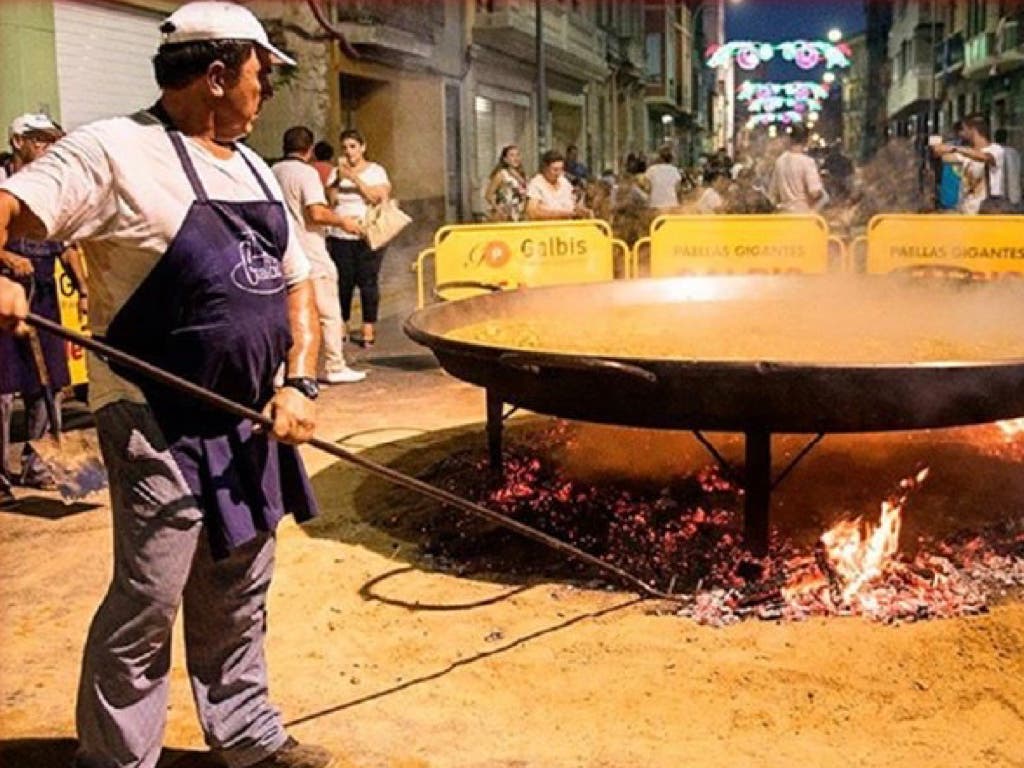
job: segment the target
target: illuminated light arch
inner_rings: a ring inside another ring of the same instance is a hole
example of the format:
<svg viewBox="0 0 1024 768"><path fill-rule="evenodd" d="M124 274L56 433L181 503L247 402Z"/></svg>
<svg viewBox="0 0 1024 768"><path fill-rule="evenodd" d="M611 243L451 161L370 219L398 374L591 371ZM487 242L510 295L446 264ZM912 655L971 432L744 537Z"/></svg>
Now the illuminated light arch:
<svg viewBox="0 0 1024 768"><path fill-rule="evenodd" d="M810 70L824 64L827 69L851 67L850 57L852 52L849 46L843 42L836 44L823 40L805 40L801 39L774 44L752 41L733 41L720 45L711 45L706 52L706 65L718 69L733 60L739 68L749 71L774 58L776 51L780 54L783 60L793 63L803 70Z"/></svg>

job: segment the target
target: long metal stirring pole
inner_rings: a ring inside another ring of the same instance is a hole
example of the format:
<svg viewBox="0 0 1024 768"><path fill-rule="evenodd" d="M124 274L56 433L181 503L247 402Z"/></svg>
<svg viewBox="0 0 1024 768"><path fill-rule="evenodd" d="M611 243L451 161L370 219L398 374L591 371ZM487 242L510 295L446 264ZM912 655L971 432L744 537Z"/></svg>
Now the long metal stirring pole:
<svg viewBox="0 0 1024 768"><path fill-rule="evenodd" d="M360 467L395 484L501 526L605 572L635 587L646 596L659 599L678 601L679 597L657 590L638 577L558 539L504 515L366 458L320 438L312 438L308 444L335 457ZM234 415L252 420L266 428L273 428L273 421L256 410L240 404L95 339L78 333L48 319L30 313L27 318L28 324L81 346L135 371L156 382L163 384Z"/></svg>

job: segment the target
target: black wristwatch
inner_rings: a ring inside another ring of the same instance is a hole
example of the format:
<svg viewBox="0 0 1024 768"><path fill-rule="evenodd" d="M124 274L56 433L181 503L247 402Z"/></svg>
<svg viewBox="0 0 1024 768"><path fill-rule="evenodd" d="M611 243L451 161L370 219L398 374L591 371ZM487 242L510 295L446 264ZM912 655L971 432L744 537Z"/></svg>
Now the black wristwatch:
<svg viewBox="0 0 1024 768"><path fill-rule="evenodd" d="M307 398L314 401L318 396L320 391L318 383L314 378L306 377L289 377L284 380L283 387L291 387L298 390Z"/></svg>

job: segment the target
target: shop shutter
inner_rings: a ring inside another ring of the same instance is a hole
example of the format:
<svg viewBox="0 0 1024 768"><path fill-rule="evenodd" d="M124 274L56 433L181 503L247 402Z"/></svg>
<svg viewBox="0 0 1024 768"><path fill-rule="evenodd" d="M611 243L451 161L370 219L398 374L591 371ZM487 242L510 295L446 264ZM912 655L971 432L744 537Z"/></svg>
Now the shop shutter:
<svg viewBox="0 0 1024 768"><path fill-rule="evenodd" d="M159 28L163 15L129 8L70 0L55 0L54 14L61 123L69 130L97 119L132 113L153 103L158 95L151 60L160 42Z"/></svg>

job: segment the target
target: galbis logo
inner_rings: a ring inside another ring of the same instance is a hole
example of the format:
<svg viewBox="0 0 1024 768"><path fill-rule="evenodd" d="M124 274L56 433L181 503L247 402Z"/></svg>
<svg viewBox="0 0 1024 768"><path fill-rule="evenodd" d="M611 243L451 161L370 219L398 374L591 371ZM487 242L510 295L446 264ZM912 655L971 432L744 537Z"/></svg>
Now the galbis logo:
<svg viewBox="0 0 1024 768"><path fill-rule="evenodd" d="M534 239L528 238L523 240L520 246L520 250L524 258L545 260L569 257L583 257L587 255L587 242L580 238L569 238L555 235L542 239Z"/></svg>
<svg viewBox="0 0 1024 768"><path fill-rule="evenodd" d="M587 256L588 246L586 240L579 238L569 238L553 235L543 239L527 238L520 242L517 250L519 257L525 260L553 260ZM466 267L473 268L482 267L501 269L509 265L513 256L513 248L509 243L502 240L493 240L476 244L471 248L466 260Z"/></svg>

